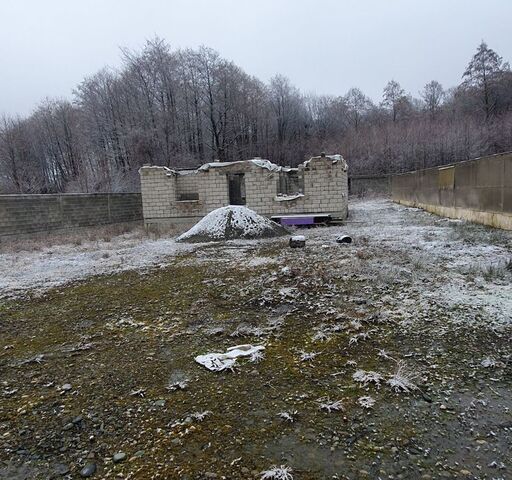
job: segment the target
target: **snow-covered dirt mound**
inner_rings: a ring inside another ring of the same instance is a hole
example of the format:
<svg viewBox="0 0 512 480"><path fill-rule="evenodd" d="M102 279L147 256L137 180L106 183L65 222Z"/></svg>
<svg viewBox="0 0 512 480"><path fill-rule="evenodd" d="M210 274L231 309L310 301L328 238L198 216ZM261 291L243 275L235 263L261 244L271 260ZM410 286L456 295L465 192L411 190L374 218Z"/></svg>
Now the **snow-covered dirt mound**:
<svg viewBox="0 0 512 480"><path fill-rule="evenodd" d="M177 241L198 242L220 241L224 240L241 239L249 239L266 238L284 235L288 233L285 228L269 219L262 216L244 206L226 206L214 210L208 214L189 230L177 238Z"/></svg>

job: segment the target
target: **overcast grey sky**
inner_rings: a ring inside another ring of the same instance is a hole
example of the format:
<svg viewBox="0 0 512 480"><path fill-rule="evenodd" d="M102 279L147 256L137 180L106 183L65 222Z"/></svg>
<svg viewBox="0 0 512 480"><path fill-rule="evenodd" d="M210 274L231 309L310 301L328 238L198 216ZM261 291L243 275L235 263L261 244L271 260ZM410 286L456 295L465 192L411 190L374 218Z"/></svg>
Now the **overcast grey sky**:
<svg viewBox="0 0 512 480"><path fill-rule="evenodd" d="M396 78L408 92L416 94L428 80L437 79L446 87L457 85L464 69L482 38L507 61L512 61L512 40L510 34L512 15L512 0L204 0L0 0L0 113L27 115L45 97L71 98L73 88L85 77L107 65L117 67L120 63L119 47L140 48L147 39L159 35L175 47L209 46L265 82L276 73L284 74L303 91L330 94L344 94L351 86L357 86L374 99L380 99L383 87L388 80Z"/></svg>

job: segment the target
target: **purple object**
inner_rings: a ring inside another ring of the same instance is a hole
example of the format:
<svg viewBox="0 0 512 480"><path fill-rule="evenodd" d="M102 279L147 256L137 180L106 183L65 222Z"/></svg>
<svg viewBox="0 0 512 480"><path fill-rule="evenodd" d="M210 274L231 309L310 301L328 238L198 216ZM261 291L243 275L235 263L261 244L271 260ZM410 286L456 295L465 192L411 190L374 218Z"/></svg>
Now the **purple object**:
<svg viewBox="0 0 512 480"><path fill-rule="evenodd" d="M314 217L296 217L290 218L281 218L279 222L283 225L312 225L316 222L314 222Z"/></svg>

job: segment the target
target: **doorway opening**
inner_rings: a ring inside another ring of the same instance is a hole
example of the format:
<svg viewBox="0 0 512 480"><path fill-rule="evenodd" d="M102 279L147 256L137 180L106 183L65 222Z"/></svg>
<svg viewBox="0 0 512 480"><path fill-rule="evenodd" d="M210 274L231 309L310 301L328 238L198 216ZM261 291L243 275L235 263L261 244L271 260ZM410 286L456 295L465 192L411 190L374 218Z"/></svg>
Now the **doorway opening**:
<svg viewBox="0 0 512 480"><path fill-rule="evenodd" d="M238 173L236 174L228 174L229 195L229 199L230 205L246 205L245 175L242 173Z"/></svg>

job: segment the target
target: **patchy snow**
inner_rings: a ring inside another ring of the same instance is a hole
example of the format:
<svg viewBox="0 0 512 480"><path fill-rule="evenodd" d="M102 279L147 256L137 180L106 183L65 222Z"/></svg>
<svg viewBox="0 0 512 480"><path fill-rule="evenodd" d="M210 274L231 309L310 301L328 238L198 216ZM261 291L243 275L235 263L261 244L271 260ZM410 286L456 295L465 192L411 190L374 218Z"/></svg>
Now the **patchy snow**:
<svg viewBox="0 0 512 480"><path fill-rule="evenodd" d="M327 412L330 413L333 411L343 411L344 409L343 404L341 400L332 401L328 398L326 399L321 399L318 401L319 405L319 409Z"/></svg>
<svg viewBox="0 0 512 480"><path fill-rule="evenodd" d="M203 242L236 239L248 239L278 236L286 233L285 229L271 220L258 214L244 206L234 206L230 205L216 209L208 214L189 230L178 237L176 241Z"/></svg>
<svg viewBox="0 0 512 480"><path fill-rule="evenodd" d="M129 234L115 237L109 242L100 241L94 242L85 242L78 246L71 244L54 246L36 251L24 251L16 253L0 253L0 297L15 296L27 290L43 291L66 283L83 279L90 276L106 274L170 263L176 255L193 250L193 246L185 244L179 244L170 239L162 239L156 240L133 238Z"/></svg>
<svg viewBox="0 0 512 480"><path fill-rule="evenodd" d="M250 260L247 264L248 267L258 267L262 266L276 263L276 260L272 258L268 257L255 257Z"/></svg>
<svg viewBox="0 0 512 480"><path fill-rule="evenodd" d="M335 154L331 155L325 155L325 158L327 158L331 160L333 164L335 164L339 162L343 164L343 171L347 171L348 167L346 162L342 156L342 155L338 154ZM313 157L303 163L303 167L307 167L312 161L323 158L321 157Z"/></svg>
<svg viewBox="0 0 512 480"><path fill-rule="evenodd" d="M509 273L507 279L492 278L492 269L505 271L504 267L512 258L512 233L462 221L439 217L419 209L401 206L385 198L353 201L349 204L349 216L345 226L310 230L308 234L310 248L334 242L341 233L350 235L354 242L343 247L357 250L363 255L378 248L378 254L373 253L361 266L361 274L369 276L379 283L417 283L416 291L421 294L421 299L404 297L387 299L391 314L403 316L404 322L414 322L423 318L422 310L449 309L461 309L461 315L451 317L451 321L503 324L512 323L512 286ZM396 264L396 253L404 259L403 264ZM337 249L327 249L326 254L330 254ZM475 276L467 275L476 269ZM488 279L480 278L486 275L489 269Z"/></svg>
<svg viewBox="0 0 512 480"><path fill-rule="evenodd" d="M349 217L343 226L308 230L307 252L312 252L330 261L333 269L344 275L350 275L357 279L371 278L374 284L385 290L387 285L402 285L399 295L380 295L368 300L382 305L383 314L400 320L405 328L414 328L417 323L441 316L451 323L482 323L494 327L512 323L512 273L504 267L512 258L512 233L435 216L418 209L403 207L383 198L350 202ZM261 256L258 247L275 244L276 239L267 239L256 242L242 239L232 240L217 247L213 256L210 249L177 242L170 239L151 240L126 234L114 238L109 242L85 242L78 246L70 244L50 247L37 251L0 254L0 296L11 296L31 289L41 291L90 276L168 264L178 255L193 249L196 253L188 262L222 262L244 267L275 266L275 275L290 275L290 265L285 261L287 248L273 256ZM220 210L234 212L234 225L256 235L264 224L277 225L242 206L231 206ZM206 217L191 230L200 231L203 227L215 236L221 235L225 225L226 215ZM293 299L298 293L296 289L282 287L275 292L284 300ZM342 233L353 238L352 244L340 245L335 241ZM269 291L273 288L269 277Z"/></svg>

